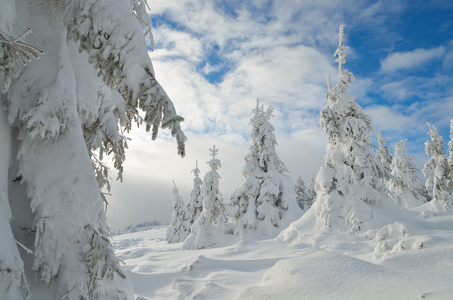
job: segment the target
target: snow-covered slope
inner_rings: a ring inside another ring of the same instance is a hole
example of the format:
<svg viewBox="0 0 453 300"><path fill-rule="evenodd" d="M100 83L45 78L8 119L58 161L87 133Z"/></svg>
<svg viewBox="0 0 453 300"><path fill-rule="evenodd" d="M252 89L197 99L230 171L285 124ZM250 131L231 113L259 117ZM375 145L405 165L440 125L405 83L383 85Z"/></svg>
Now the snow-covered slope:
<svg viewBox="0 0 453 300"><path fill-rule="evenodd" d="M338 231L333 229L321 231L315 229L315 217L310 210L299 220L293 224L276 239L256 241L244 239L230 246L197 250L180 250L181 244L168 244L165 240L166 227L115 236L113 244L120 259L125 262L126 274L132 279L135 293L143 299L421 299L451 299L453 292L453 213L436 212L432 206L427 204L416 210L398 213L398 222L384 226L379 230L371 230L361 233Z"/></svg>

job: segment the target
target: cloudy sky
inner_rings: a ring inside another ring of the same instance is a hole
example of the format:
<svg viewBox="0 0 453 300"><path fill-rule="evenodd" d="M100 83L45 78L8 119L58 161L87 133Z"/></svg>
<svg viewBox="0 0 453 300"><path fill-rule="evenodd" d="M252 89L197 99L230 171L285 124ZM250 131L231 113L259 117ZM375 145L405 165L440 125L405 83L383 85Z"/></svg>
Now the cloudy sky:
<svg viewBox="0 0 453 300"><path fill-rule="evenodd" d="M172 179L176 183L184 200L188 202L193 180L191 172L197 160L203 177L208 170L209 149L214 143L220 150L217 157L222 161L220 189L226 201L242 181L243 158L248 152L250 129L248 123L257 98L266 106L272 105L275 109L273 121L279 145L277 151L295 179L300 175L307 183L323 163L325 151L325 136L319 125L319 112L324 106L327 74L331 73L335 82L337 70L333 55L338 45L338 27L345 23L345 44L349 46L345 67L356 76L349 92L373 119L375 128L387 138L392 148L396 142L407 138L409 149L420 169L427 158L424 149L428 129L426 122L434 123L448 144L449 126L453 113L453 2L449 0L368 1L312 0L148 0L152 19L155 48L150 54L157 78L172 99L179 114L186 118L183 127L188 138L186 158L182 159L176 155L176 145L167 132L162 132L158 140L151 143L150 136L141 129L134 130L127 154L123 183L114 183L107 214L110 226L115 229L153 219L166 222L170 219L173 202Z"/></svg>

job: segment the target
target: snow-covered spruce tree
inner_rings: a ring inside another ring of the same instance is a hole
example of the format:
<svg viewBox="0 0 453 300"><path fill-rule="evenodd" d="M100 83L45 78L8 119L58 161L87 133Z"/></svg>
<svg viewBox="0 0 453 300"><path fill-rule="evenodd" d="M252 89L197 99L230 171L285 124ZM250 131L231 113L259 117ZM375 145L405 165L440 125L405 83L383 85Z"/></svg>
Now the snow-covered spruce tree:
<svg viewBox="0 0 453 300"><path fill-rule="evenodd" d="M192 225L201 213L203 206L202 197L202 193L201 195L203 182L199 177L200 171L198 167L198 163L196 161L196 168L191 171L195 175L193 182L193 188L190 195L190 201L187 208L187 219L189 230Z"/></svg>
<svg viewBox="0 0 453 300"><path fill-rule="evenodd" d="M373 206L388 200L387 190L381 177L383 173L382 168L376 161L370 150L371 137L369 132L374 131L371 117L363 112L361 107L357 103L354 96L348 94L348 89L354 77L352 73L342 67L346 61L345 59L347 46L343 45L343 34L344 26L342 25L339 32L339 45L334 54L338 58L334 61L338 62L338 80L335 86L331 85L329 75L328 84L328 92L326 96L326 106L321 112L320 125L324 128L327 141L327 146L325 158L325 163L320 169L317 175L315 187L317 195L315 204L316 214L319 222L325 227L340 226L346 223L350 229L354 231L362 229L364 221L370 218Z"/></svg>
<svg viewBox="0 0 453 300"><path fill-rule="evenodd" d="M166 240L169 243L176 243L184 241L187 237L189 233L189 229L187 226L186 218L186 214L187 214L185 205L183 200L180 195L175 183L173 182L174 186L173 193L175 197L172 216L172 220L169 226L167 227Z"/></svg>
<svg viewBox="0 0 453 300"><path fill-rule="evenodd" d="M402 140L395 145L395 154L393 157L391 165L391 173L392 177L388 182L387 186L392 193L395 200L401 208L410 209L421 205L427 201L426 194L426 190L422 182L417 175L417 169L415 165L412 161L412 157L408 152L408 150L405 144L406 140Z"/></svg>
<svg viewBox="0 0 453 300"><path fill-rule="evenodd" d="M309 203L310 203L310 208L316 199L315 183L315 179L313 176L310 180L307 191L307 195Z"/></svg>
<svg viewBox="0 0 453 300"><path fill-rule="evenodd" d="M192 225L190 234L184 242L182 249L202 249L214 245L216 242L216 233L228 233L227 219L225 214L226 208L221 194L219 190L219 186L220 176L217 171L221 166L221 161L216 158L217 153L219 150L214 147L210 150L212 158L208 163L211 168L211 170L205 174L203 181L202 192L202 201L203 207L201 213Z"/></svg>
<svg viewBox="0 0 453 300"><path fill-rule="evenodd" d="M277 144L273 125L269 122L274 108L270 107L266 110L258 102L253 112L253 116L250 121L251 128L251 143L248 154L245 158L246 163L243 172L246 179L242 185L234 191L229 202L231 210L235 234L243 237L250 231L256 232L261 236L269 236L276 235L284 227L289 225L288 221L298 217L294 215L295 194L293 180L285 174L288 170L277 154L275 148Z"/></svg>
<svg viewBox="0 0 453 300"><path fill-rule="evenodd" d="M305 184L300 175L299 176L295 184L296 202L300 208L304 211L307 211L310 207L312 203L312 199L310 197L309 192L305 185Z"/></svg>
<svg viewBox="0 0 453 300"><path fill-rule="evenodd" d="M433 197L432 202L441 206L446 209L453 207L453 172L449 165L449 162L444 150L444 142L442 136L439 135L435 126L427 123L430 130L427 135L431 138L425 142L425 150L429 158L428 162L424 164L423 173L427 177L426 184L426 188L431 191Z"/></svg>
<svg viewBox="0 0 453 300"><path fill-rule="evenodd" d="M381 133L379 131L378 136L378 144L379 146L376 153L376 161L381 165L384 172L385 183L387 183L391 176L391 169L392 157L390 152L390 148L388 145L387 139L383 137Z"/></svg>
<svg viewBox="0 0 453 300"><path fill-rule="evenodd" d="M111 154L121 177L126 145L122 130L130 130L133 121L140 122L139 109L145 112L144 121L148 130L152 128L154 140L159 126L169 128L178 141L178 153L184 155L185 137L180 128L181 117L176 114L172 103L156 80L146 47L141 24L150 29L150 22L145 10L145 2L140 0L124 1L115 0L83 1L41 1L38 5L32 1L0 0L0 83L2 87L2 107L7 114L0 113L1 125L6 123L4 136L11 142L11 148L2 138L1 151L10 148L11 155L1 170L1 212L0 259L6 259L0 266L9 272L0 272L0 295L6 295L11 299L22 299L28 291L21 292L21 274L30 274L31 269L35 270L37 278L50 286L37 288L34 297L46 299L121 299L133 297L109 242L103 204L104 199L98 187L108 187L108 173L102 162L103 154ZM28 263L23 266L18 251L23 257L32 255L32 266ZM21 248L17 249L15 240L34 251L31 255ZM39 59L22 64L39 55Z"/></svg>

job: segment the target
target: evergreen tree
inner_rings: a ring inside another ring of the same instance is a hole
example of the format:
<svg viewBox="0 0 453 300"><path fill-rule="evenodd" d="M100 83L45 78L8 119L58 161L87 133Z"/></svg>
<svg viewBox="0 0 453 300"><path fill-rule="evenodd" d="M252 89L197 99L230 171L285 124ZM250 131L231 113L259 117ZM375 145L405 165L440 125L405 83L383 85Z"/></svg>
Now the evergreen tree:
<svg viewBox="0 0 453 300"><path fill-rule="evenodd" d="M109 188L108 169L102 161L104 154L110 154L121 179L127 144L123 132L131 129L132 122L146 122L146 130L152 130L152 139L156 139L159 126L170 129L178 144L178 153L183 156L185 137L180 127L181 117L176 114L173 104L155 78L141 26L150 29L151 24L146 12L146 0L53 1L45 0L37 4L31 1L0 0L0 84L2 88L0 123L4 125L8 142L0 143L1 152L11 144L12 153L0 171L1 181L0 190L1 232L0 271L4 268L12 272L0 272L0 295L15 299L27 294L23 269L35 269L37 279L42 280L58 299L114 299L132 297L125 289L122 281L124 277L109 241L103 205L105 199L98 188ZM34 262L23 265L14 239L33 251ZM144 120L140 117L139 110L144 112Z"/></svg>
<svg viewBox="0 0 453 300"><path fill-rule="evenodd" d="M262 235L273 235L276 228L282 227L282 220L289 208L290 203L295 202L294 185L290 177L284 174L288 171L286 167L277 154L275 148L277 144L276 138L274 134L274 128L270 122L272 116L273 108L269 107L266 111L257 101L256 107L253 111L254 115L250 120L250 124L252 128L251 135L251 143L249 152L245 159L246 163L243 172L245 179L244 183L231 196L229 204L232 209L232 215L235 228L235 234L243 236L251 230L259 232Z"/></svg>
<svg viewBox="0 0 453 300"><path fill-rule="evenodd" d="M395 154L392 160L391 167L391 172L392 178L388 183L388 188L392 193L398 205L403 208L410 209L421 205L427 201L426 195L427 193L422 181L417 177L417 169L415 165L412 161L412 157L408 152L408 150L405 144L406 140L402 140L395 145Z"/></svg>
<svg viewBox="0 0 453 300"><path fill-rule="evenodd" d="M304 210L304 204L307 197L306 193L306 189L305 184L301 178L300 174L295 184L296 200L296 202L301 209Z"/></svg>
<svg viewBox="0 0 453 300"><path fill-rule="evenodd" d="M176 243L184 241L189 234L189 228L187 227L186 216L186 212L184 203L173 180L174 187L173 192L175 199L173 207L172 220L169 226L167 227L166 240L169 243Z"/></svg>
<svg viewBox="0 0 453 300"><path fill-rule="evenodd" d="M392 157L390 153L390 148L388 145L387 139L384 138L380 132L378 134L378 143L379 147L377 150L376 157L376 161L381 165L383 170L384 170L384 174L381 176L385 178L385 184L390 179L391 175L391 169Z"/></svg>
<svg viewBox="0 0 453 300"><path fill-rule="evenodd" d="M190 195L190 201L188 205L188 210L187 208L188 215L187 219L189 224L188 223L189 228L195 221L199 216L201 212L203 207L202 202L202 197L201 193L202 189L201 189L203 182L199 177L200 171L198 167L198 163L196 161L196 168L192 170L192 174L193 173L195 177L193 181L193 188Z"/></svg>
<svg viewBox="0 0 453 300"><path fill-rule="evenodd" d="M211 168L210 172L207 172L203 180L202 193L202 199L203 207L201 213L192 226L190 234L183 244L183 249L202 249L213 245L216 243L215 232L226 233L227 229L227 219L225 214L226 208L219 190L219 186L220 176L217 171L221 166L221 161L216 158L217 153L219 150L214 147L210 150L212 158L208 163Z"/></svg>
<svg viewBox="0 0 453 300"><path fill-rule="evenodd" d="M426 188L432 191L433 203L439 204L446 209L453 206L453 175L446 155L444 149L444 143L443 138L439 135L435 126L427 123L430 130L427 135L431 138L425 142L425 150L429 158L428 162L424 164L423 173L427 177L426 184Z"/></svg>
<svg viewBox="0 0 453 300"><path fill-rule="evenodd" d="M310 180L308 187L307 193L308 199L310 202L310 207L311 207L316 199L315 184L315 179L312 177Z"/></svg>
<svg viewBox="0 0 453 300"><path fill-rule="evenodd" d="M311 207L313 198L311 196L310 192L306 187L304 181L302 180L300 174L295 184L296 200L296 202L300 208L304 211L306 211Z"/></svg>
<svg viewBox="0 0 453 300"><path fill-rule="evenodd" d="M365 219L369 217L372 206L388 200L387 195L387 190L382 180L381 174L383 174L382 168L376 161L370 150L371 137L369 132L374 132L371 117L363 112L361 107L357 103L354 96L348 94L348 89L354 78L352 73L342 67L346 61L345 59L347 46L343 45L343 34L344 26L341 25L339 35L339 45L334 54L337 58L339 72L337 84L332 86L328 77L328 92L326 96L326 106L321 112L320 124L324 128L327 141L327 146L324 165L320 169L317 175L315 187L317 195L316 204L316 212L319 222L327 227L347 223L352 230L360 230Z"/></svg>

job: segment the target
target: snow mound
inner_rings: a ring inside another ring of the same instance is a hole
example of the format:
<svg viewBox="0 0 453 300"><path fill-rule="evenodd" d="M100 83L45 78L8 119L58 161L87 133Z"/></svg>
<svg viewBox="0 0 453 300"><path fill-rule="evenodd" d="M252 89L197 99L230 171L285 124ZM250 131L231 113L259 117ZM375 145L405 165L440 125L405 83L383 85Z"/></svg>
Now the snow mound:
<svg viewBox="0 0 453 300"><path fill-rule="evenodd" d="M326 227L324 222L318 218L319 214L318 211L323 208L323 201L316 201L310 209L298 220L292 223L278 235L278 239L284 242L290 243L294 246L307 244L314 247L323 248L332 234L341 235L348 239L353 238L350 233L356 232L360 234L365 231L375 228L381 228L386 225L395 221L393 220L407 219L403 211L398 208L395 204L389 201L378 205L373 205L372 209L370 204L359 201L347 201L337 206L341 209L335 210L339 215L330 215L330 226ZM355 223L353 227L348 226L351 223ZM355 209L350 209L352 205ZM345 213L345 218L342 213Z"/></svg>
<svg viewBox="0 0 453 300"><path fill-rule="evenodd" d="M392 253L402 250L407 249L419 249L424 247L423 239L409 237L409 233L403 223L396 222L396 223L385 226L373 234L373 230L371 230L365 234L371 239L371 245L374 246L374 252L384 252L389 251Z"/></svg>
<svg viewBox="0 0 453 300"><path fill-rule="evenodd" d="M447 299L453 291L453 287L447 289L444 283L446 274L432 273L428 270L415 270L411 272L395 269L391 266L374 264L363 260L338 253L323 250L309 253L303 257L292 259L282 260L265 272L260 284L246 289L240 294L240 299L332 299L332 296L336 299L418 299L430 296L437 299ZM405 285L401 286L401 278L404 278Z"/></svg>

